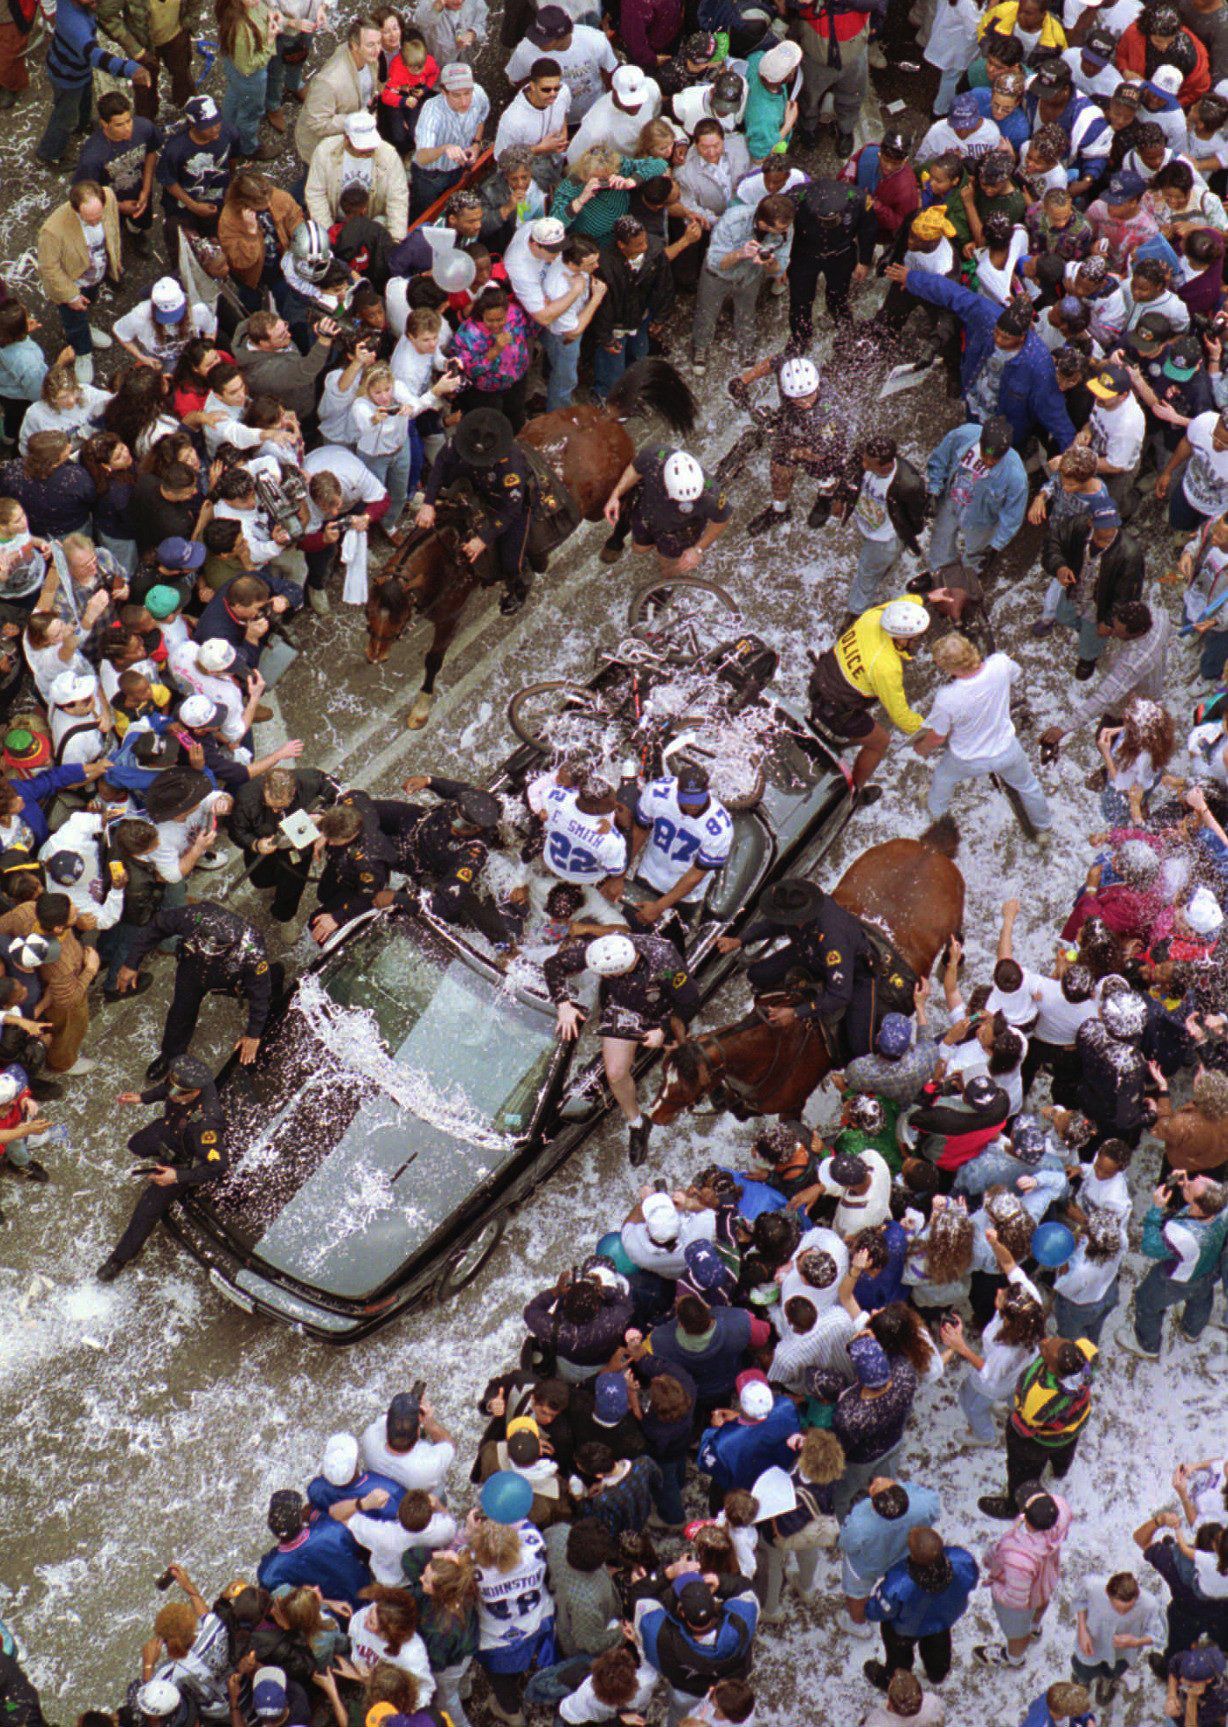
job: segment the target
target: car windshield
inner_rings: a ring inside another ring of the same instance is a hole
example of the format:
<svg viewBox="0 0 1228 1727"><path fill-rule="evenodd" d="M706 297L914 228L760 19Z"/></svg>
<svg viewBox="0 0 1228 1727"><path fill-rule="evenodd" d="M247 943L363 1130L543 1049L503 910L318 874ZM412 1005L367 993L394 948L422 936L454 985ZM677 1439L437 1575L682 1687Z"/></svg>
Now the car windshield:
<svg viewBox="0 0 1228 1727"><path fill-rule="evenodd" d="M379 920L356 934L322 968L301 981L291 1007L275 1029L266 1063L254 1069L231 1068L226 1089L229 1129L241 1151L211 1204L232 1236L263 1263L337 1296L364 1297L392 1279L483 1183L516 1158L555 1050L552 1015L516 998L470 966L444 939L418 921Z"/></svg>

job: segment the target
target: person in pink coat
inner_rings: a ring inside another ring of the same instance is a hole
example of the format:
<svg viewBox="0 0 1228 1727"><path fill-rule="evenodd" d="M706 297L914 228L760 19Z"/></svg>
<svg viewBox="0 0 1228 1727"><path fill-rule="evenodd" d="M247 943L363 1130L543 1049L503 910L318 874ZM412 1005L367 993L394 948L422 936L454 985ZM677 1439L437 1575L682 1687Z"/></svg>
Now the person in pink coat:
<svg viewBox="0 0 1228 1727"><path fill-rule="evenodd" d="M1015 1497L1021 1513L1008 1530L986 1549L983 1558L985 1580L991 1589L994 1610L1006 1642L1001 1645L977 1645L972 1652L980 1663L993 1666L1021 1666L1034 1638L1039 1638L1042 1620L1059 1582L1061 1549L1072 1522L1072 1509L1062 1496L1046 1492L1037 1481L1021 1484Z"/></svg>

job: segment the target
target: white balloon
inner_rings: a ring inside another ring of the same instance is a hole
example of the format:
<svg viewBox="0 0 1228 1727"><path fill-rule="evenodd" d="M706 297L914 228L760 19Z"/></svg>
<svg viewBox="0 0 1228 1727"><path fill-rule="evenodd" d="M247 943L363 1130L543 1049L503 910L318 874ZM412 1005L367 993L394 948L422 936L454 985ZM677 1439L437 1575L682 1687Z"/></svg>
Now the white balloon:
<svg viewBox="0 0 1228 1727"><path fill-rule="evenodd" d="M432 278L441 289L450 294L468 289L476 277L476 266L471 254L461 251L453 251L435 259L431 269Z"/></svg>

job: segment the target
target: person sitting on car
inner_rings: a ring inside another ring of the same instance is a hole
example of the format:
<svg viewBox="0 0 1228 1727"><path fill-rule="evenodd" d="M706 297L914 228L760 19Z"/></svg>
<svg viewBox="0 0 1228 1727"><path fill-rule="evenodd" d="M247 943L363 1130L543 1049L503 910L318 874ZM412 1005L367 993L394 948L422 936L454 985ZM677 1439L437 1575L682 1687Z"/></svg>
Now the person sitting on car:
<svg viewBox="0 0 1228 1727"><path fill-rule="evenodd" d="M695 984L686 969L680 969L677 948L657 935L611 933L590 941L579 939L567 943L547 958L543 970L550 997L557 1005L557 1034L565 1040L575 1039L586 1015L571 997L568 980L589 969L599 978L600 1032L605 1077L629 1129L629 1158L633 1167L644 1162L652 1122L640 1115L632 1067L639 1047L655 1049L681 1040L701 1001Z"/></svg>
<svg viewBox="0 0 1228 1727"><path fill-rule="evenodd" d="M615 824L616 795L612 786L598 774L585 772L575 784L554 784L542 798L544 827L543 862L552 876L581 887L586 897L584 912L601 922L615 924L624 921L617 910L627 865L627 841Z"/></svg>
<svg viewBox="0 0 1228 1727"><path fill-rule="evenodd" d="M710 795L708 773L700 766L683 766L677 776L661 778L644 787L637 802L631 847L637 878L655 890L657 897L636 906L637 921L650 925L671 910L684 916L702 904L715 873L722 868L729 856L733 838L733 823L724 806Z"/></svg>

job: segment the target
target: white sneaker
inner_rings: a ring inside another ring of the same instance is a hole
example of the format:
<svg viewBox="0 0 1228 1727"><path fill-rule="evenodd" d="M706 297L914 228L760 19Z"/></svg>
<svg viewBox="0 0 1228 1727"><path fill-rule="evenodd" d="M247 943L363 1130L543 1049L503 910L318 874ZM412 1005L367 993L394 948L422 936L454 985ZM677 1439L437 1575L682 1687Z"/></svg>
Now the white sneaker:
<svg viewBox="0 0 1228 1727"><path fill-rule="evenodd" d="M104 350L110 349L113 345L113 340L111 334L90 325L90 332L93 345L98 348Z"/></svg>
<svg viewBox="0 0 1228 1727"><path fill-rule="evenodd" d="M214 848L209 848L199 859L196 867L206 871L215 871L225 867L228 860L224 853Z"/></svg>
<svg viewBox="0 0 1228 1727"><path fill-rule="evenodd" d="M94 377L94 360L92 354L77 355L73 362L73 370L77 383L82 386L92 384Z"/></svg>
<svg viewBox="0 0 1228 1727"><path fill-rule="evenodd" d="M846 1617L843 1622L845 1628L855 1639L864 1641L871 1640L875 1634L875 1626L867 1622L858 1622Z"/></svg>
<svg viewBox="0 0 1228 1727"><path fill-rule="evenodd" d="M1117 1328L1114 1333L1115 1341L1124 1349L1143 1359L1155 1361L1159 1359L1159 1352L1146 1350L1137 1340L1132 1327L1127 1324Z"/></svg>
<svg viewBox="0 0 1228 1727"><path fill-rule="evenodd" d="M64 1077L82 1077L94 1071L98 1064L94 1059L79 1057L70 1069L64 1071Z"/></svg>
<svg viewBox="0 0 1228 1727"><path fill-rule="evenodd" d="M1120 1683L1123 1689L1128 1693L1135 1693L1140 1689L1142 1674L1140 1668L1128 1668L1125 1673L1121 1676Z"/></svg>

